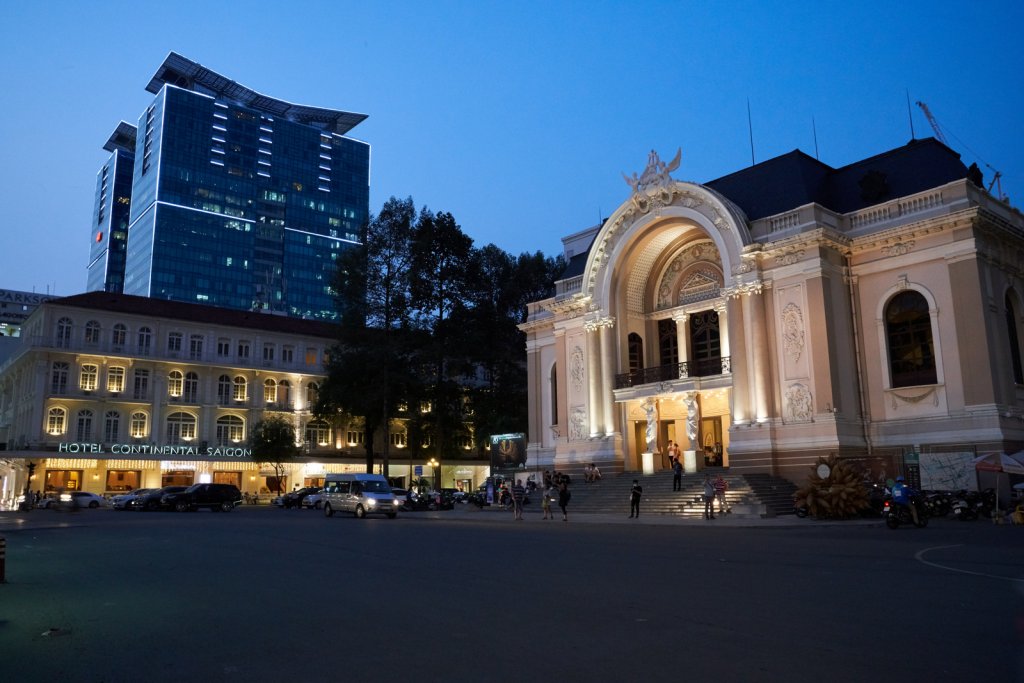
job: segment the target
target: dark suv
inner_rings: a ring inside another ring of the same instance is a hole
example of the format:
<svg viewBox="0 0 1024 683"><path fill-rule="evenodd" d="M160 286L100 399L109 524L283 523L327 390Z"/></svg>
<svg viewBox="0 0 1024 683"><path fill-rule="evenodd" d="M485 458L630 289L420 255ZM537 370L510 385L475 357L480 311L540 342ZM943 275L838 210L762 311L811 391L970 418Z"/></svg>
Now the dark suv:
<svg viewBox="0 0 1024 683"><path fill-rule="evenodd" d="M168 507L180 512L208 508L214 511L229 511L241 503L242 497L240 490L235 485L211 483L200 483L192 486L178 493L168 493L162 497L161 502L164 507Z"/></svg>

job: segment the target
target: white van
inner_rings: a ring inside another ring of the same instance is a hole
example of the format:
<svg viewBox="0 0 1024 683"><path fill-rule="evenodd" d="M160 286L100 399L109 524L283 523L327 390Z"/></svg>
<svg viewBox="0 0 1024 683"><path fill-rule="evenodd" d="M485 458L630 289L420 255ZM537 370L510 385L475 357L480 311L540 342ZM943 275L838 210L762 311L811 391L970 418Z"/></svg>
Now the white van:
<svg viewBox="0 0 1024 683"><path fill-rule="evenodd" d="M336 512L351 512L358 518L362 518L369 514L385 514L390 519L396 518L400 503L396 499L386 478L378 474L358 473L354 474L327 474L322 492L322 505L325 516L330 517Z"/></svg>

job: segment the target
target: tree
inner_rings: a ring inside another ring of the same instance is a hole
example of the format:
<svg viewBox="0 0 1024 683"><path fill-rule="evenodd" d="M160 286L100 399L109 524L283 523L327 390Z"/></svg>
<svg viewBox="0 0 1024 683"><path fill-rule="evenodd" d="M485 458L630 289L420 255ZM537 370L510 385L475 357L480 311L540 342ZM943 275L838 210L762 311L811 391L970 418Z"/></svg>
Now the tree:
<svg viewBox="0 0 1024 683"><path fill-rule="evenodd" d="M323 382L314 411L318 416L334 421L340 413L361 416L364 421L367 472L372 471L376 454L374 435L383 430L383 461L385 473L388 467L389 419L395 416L398 402L410 381L410 338L409 277L412 235L416 213L412 198L401 200L391 197L367 226L363 248L347 250L340 260L334 285L341 314L338 342L332 347L327 368L327 379Z"/></svg>
<svg viewBox="0 0 1024 683"><path fill-rule="evenodd" d="M257 423L253 428L249 440L253 461L271 466L275 473L278 493L284 493L281 489L281 482L284 476L285 465L295 460L299 453L294 427L283 418L278 416L271 416Z"/></svg>

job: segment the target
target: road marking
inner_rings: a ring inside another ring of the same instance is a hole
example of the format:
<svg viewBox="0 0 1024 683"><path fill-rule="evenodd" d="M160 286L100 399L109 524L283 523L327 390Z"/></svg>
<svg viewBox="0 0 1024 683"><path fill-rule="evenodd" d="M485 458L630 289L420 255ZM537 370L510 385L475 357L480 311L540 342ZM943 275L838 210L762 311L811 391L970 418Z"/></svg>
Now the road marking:
<svg viewBox="0 0 1024 683"><path fill-rule="evenodd" d="M1020 582L1024 583L1024 578L1014 578L973 571L950 567L926 560L923 557L925 553L936 550L959 547L964 544L954 544L952 545L939 546L923 549L915 554L915 559L924 564L937 568L954 572L1014 582Z"/></svg>

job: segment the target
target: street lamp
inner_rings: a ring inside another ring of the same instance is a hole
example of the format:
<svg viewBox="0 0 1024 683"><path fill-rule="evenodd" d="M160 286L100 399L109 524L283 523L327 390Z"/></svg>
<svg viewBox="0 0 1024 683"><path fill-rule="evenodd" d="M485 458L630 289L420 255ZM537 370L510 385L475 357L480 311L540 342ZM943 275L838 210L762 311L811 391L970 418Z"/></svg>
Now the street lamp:
<svg viewBox="0 0 1024 683"><path fill-rule="evenodd" d="M439 469L440 464L436 458L432 458L427 462L433 469L433 486L435 491L440 491L439 473Z"/></svg>

